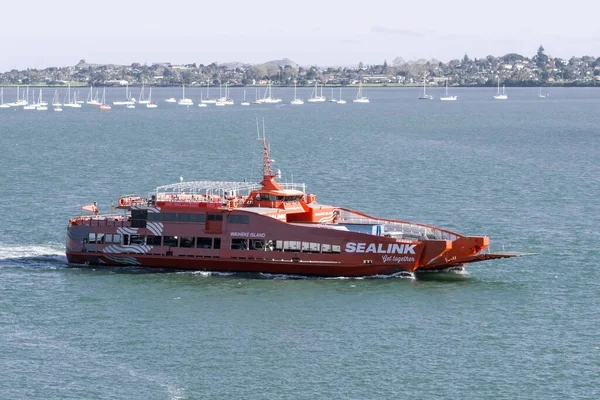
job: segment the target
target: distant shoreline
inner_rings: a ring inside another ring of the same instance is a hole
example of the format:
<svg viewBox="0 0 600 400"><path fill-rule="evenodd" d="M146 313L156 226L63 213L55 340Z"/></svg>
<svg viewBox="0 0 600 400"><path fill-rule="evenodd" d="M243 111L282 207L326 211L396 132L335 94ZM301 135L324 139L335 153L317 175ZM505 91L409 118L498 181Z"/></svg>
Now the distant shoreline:
<svg viewBox="0 0 600 400"><path fill-rule="evenodd" d="M570 83L557 83L542 85L527 84L523 85L514 85L506 84L505 87L522 88L536 88L541 87L545 88L558 87L600 88L600 82L596 84ZM408 84L390 83L367 84L363 82L362 86L368 88L418 88L424 85L417 83ZM68 88L67 84L54 85L40 84L32 84L28 85L22 84L2 84L0 87L18 87L55 88ZM484 84L480 85L450 85L451 88L471 88L496 87L496 84ZM265 88L269 85L264 84L248 85L239 84L229 85L230 88ZM321 84L322 88L358 88L358 84L347 85L331 84ZM181 88L181 85L155 85L144 85L145 87L166 88ZM76 82L71 84L71 88L88 88L90 85L84 83ZM94 87L120 88L124 88L126 85L97 85ZM273 88L293 88L293 85L272 85ZM206 85L186 85L186 88L206 88ZM427 85L428 88L442 88L445 86L441 85ZM315 85L305 85L297 87L302 88L311 88ZM143 85L135 83L137 84L130 84L129 87L140 87ZM215 85L210 86L215 88Z"/></svg>

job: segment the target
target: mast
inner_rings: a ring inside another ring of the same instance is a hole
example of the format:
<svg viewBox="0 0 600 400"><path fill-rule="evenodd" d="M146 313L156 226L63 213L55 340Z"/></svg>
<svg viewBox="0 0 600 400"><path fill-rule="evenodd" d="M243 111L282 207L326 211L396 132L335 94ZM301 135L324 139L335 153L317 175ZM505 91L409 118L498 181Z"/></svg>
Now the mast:
<svg viewBox="0 0 600 400"><path fill-rule="evenodd" d="M263 118L263 134L261 139L259 130L259 139L262 140L263 146L263 165L262 169L263 179L261 183L263 190L280 190L282 189L278 183L274 180L275 176L272 170L271 161L269 152L269 148L266 140L264 122ZM257 130L258 128L258 119L257 121Z"/></svg>

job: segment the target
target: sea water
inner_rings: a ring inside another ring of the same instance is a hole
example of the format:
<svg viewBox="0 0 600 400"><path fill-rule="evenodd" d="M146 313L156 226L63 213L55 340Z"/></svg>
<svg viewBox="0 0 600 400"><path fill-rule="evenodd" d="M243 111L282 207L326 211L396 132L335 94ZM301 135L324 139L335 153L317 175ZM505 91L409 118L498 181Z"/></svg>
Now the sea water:
<svg viewBox="0 0 600 400"><path fill-rule="evenodd" d="M451 89L458 102L418 101L420 88L363 88L370 104L352 104L356 89L344 88L342 95L349 103L289 105L294 88L272 90L284 103L241 107L243 88L231 88L230 95L238 103L230 107L184 107L162 101L169 97L180 97L180 88L153 89L158 109L118 107L104 113L88 105L59 113L0 108L0 399L370 399L391 398L532 399L599 398L600 354L600 253L600 89L549 87L547 98L539 100L537 88L507 88L508 101L493 100L495 88ZM469 265L465 273L425 274L357 279L304 279L290 276L221 274L203 272L161 273L138 269L76 268L67 266L63 247L68 219L80 214L79 206L97 201L101 212L109 212L111 200L125 194L146 194L157 186L183 180L259 181L262 155L255 127L264 123L275 170L281 170L283 182L306 183L321 203L343 206L377 216L421 222L472 235L490 235L492 251L526 251L538 255ZM108 89L109 101L121 99L124 89ZM186 95L198 103L201 89L186 88ZM298 88L298 98L308 98L311 88Z"/></svg>

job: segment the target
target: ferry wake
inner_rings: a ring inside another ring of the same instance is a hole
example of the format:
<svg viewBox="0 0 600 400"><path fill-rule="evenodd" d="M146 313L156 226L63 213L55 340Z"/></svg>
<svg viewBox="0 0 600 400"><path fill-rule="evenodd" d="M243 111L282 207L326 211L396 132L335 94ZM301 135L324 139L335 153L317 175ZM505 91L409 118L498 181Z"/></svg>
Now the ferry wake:
<svg viewBox="0 0 600 400"><path fill-rule="evenodd" d="M82 215L69 220L66 238L66 254L69 264L82 265L134 266L164 269L267 273L325 277L385 275L401 272L433 271L461 267L468 263L523 255L519 253L491 253L485 251L490 244L487 236L468 236L423 224L374 217L346 208L318 203L315 195L306 193L304 184L279 184L272 169L267 141L262 135L263 152L262 181L258 183L211 181L182 182L159 187L147 196L125 196L118 198L116 206L108 215L100 215L96 203L81 208L93 215Z"/></svg>

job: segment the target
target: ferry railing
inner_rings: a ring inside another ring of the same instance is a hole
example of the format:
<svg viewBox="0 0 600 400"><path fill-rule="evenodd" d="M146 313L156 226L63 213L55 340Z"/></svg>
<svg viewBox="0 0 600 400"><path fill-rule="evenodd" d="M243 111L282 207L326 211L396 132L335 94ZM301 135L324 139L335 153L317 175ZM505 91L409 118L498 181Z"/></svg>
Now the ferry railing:
<svg viewBox="0 0 600 400"><path fill-rule="evenodd" d="M449 231L426 225L393 220L373 218L347 209L341 209L340 216L337 222L361 224L379 224L384 226L384 234L393 232L402 233L403 237L407 239L416 239L449 240L453 241L461 236Z"/></svg>
<svg viewBox="0 0 600 400"><path fill-rule="evenodd" d="M110 215L100 216L86 217L82 216L75 219L73 225L79 226L98 227L128 227L130 224L130 219L128 216L127 218L118 216Z"/></svg>
<svg viewBox="0 0 600 400"><path fill-rule="evenodd" d="M183 182L167 185L157 187L155 191L150 193L150 197L155 196L159 197L165 194L209 195L219 195L224 196L231 195L235 196L242 195L246 195L255 190L260 190L263 186L259 183L236 182L214 181L193 181L191 182ZM306 185L303 183L278 183L281 188L285 190L297 190L306 193Z"/></svg>

